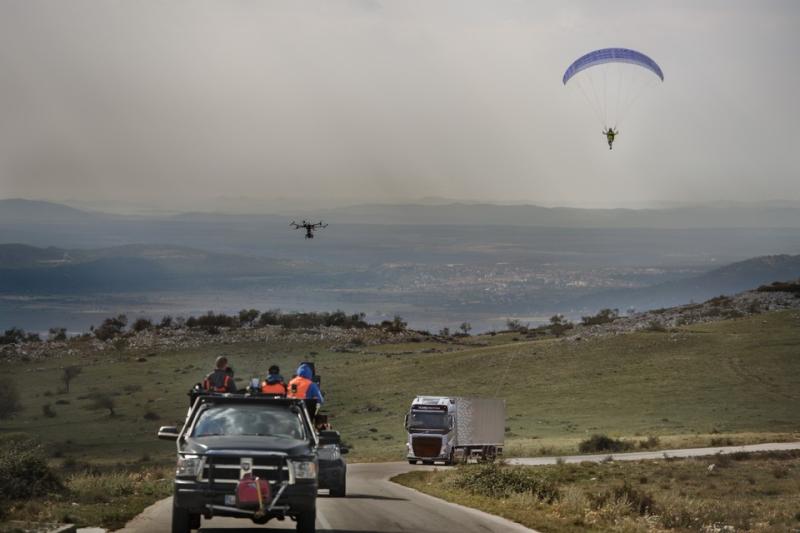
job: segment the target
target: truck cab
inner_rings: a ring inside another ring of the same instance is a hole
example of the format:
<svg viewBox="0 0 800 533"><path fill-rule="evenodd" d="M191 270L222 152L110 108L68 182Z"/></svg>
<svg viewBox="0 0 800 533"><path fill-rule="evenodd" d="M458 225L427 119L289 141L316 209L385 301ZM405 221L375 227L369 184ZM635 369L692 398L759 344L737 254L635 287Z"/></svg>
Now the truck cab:
<svg viewBox="0 0 800 533"><path fill-rule="evenodd" d="M301 533L314 533L318 484L318 437L304 402L300 400L228 394L202 394L196 397L182 428L167 425L159 429L158 438L177 441L177 460L173 502L172 533L186 533L200 527L201 517L225 516L245 518L261 525L272 519L284 520L290 518L296 521L296 530ZM249 494L249 499L243 500L243 494ZM257 492L254 505L253 491Z"/></svg>
<svg viewBox="0 0 800 533"><path fill-rule="evenodd" d="M505 405L503 400L492 399L434 396L416 396L405 419L405 426L407 433L407 459L410 464L415 464L420 461L424 464L439 462L446 464L453 464L475 458L482 460L492 460L498 455L502 454L504 439Z"/></svg>

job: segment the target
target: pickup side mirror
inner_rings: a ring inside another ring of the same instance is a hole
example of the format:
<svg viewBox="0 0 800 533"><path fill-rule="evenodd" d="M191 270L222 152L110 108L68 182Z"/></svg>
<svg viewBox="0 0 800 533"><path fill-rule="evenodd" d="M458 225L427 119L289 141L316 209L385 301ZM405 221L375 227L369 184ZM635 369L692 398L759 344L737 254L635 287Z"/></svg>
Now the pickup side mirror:
<svg viewBox="0 0 800 533"><path fill-rule="evenodd" d="M177 440L179 433L179 429L175 426L163 426L159 428L157 435L159 439L168 440Z"/></svg>
<svg viewBox="0 0 800 533"><path fill-rule="evenodd" d="M448 415L448 426L449 430L453 430L454 426L454 419L453 415Z"/></svg>
<svg viewBox="0 0 800 533"><path fill-rule="evenodd" d="M407 431L409 429L408 420L408 414L406 414L404 420L404 426Z"/></svg>
<svg viewBox="0 0 800 533"><path fill-rule="evenodd" d="M349 448L345 446L340 446L340 452L343 456L344 455L349 453Z"/></svg>

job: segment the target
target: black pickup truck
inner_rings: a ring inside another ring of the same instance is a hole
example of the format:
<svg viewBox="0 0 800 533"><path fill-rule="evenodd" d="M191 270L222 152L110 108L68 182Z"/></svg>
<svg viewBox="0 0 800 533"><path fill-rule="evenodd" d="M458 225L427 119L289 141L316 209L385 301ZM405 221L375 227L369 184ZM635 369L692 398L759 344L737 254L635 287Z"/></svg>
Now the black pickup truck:
<svg viewBox="0 0 800 533"><path fill-rule="evenodd" d="M201 517L226 516L247 518L260 525L274 518L284 520L288 517L296 521L298 533L315 533L316 505L318 482L318 438L303 401L254 396L208 394L196 397L182 429L172 426L160 427L158 438L176 440L178 456L174 489L172 524L172 533L187 533L200 527ZM262 499L262 492L258 493L259 507L238 505L237 490L241 480L247 478L265 479L269 487Z"/></svg>

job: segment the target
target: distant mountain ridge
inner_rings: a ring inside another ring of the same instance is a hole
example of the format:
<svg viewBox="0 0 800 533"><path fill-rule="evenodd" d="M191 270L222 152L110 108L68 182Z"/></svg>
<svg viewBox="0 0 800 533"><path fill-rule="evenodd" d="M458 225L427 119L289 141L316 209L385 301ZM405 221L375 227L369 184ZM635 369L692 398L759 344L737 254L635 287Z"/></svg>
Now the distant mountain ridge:
<svg viewBox="0 0 800 533"><path fill-rule="evenodd" d="M787 281L800 279L800 255L789 255L783 254L758 257L726 265L698 276L636 289L621 289L599 292L578 300L577 305L588 308L610 307L622 310L633 308L640 310L683 305L693 301L698 302L720 295L731 295L777 281Z"/></svg>
<svg viewBox="0 0 800 533"><path fill-rule="evenodd" d="M503 205L472 203L451 203L447 204L364 204L319 211L315 213L298 213L298 218L323 218L332 223L345 224L418 225L457 225L478 226L495 225L577 228L667 228L671 229L692 228L800 228L800 208L781 206L741 206L721 207L717 206L658 209L597 209L562 207L545 207L534 205ZM175 220L180 221L213 220L220 222L246 220L251 221L278 222L291 217L271 213L245 215L239 214L189 212L176 215L142 216L123 216L84 211L56 203L21 199L0 199L0 224L23 223L86 222L109 220Z"/></svg>

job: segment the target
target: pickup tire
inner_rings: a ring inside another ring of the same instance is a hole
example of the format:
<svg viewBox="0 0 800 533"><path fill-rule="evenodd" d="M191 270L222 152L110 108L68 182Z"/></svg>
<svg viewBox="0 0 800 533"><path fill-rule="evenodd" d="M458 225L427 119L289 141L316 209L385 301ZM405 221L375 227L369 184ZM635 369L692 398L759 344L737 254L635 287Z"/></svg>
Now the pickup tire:
<svg viewBox="0 0 800 533"><path fill-rule="evenodd" d="M297 533L316 533L316 529L315 525L316 519L316 509L297 515L296 519L297 523L296 528Z"/></svg>
<svg viewBox="0 0 800 533"><path fill-rule="evenodd" d="M414 460L410 459L409 458L408 463L412 465L416 465L417 464L417 460Z"/></svg>
<svg viewBox="0 0 800 533"><path fill-rule="evenodd" d="M173 533L190 533L191 529L191 520L190 513L185 509L177 507L173 504L171 531Z"/></svg>
<svg viewBox="0 0 800 533"><path fill-rule="evenodd" d="M330 488L330 495L333 497L346 497L346 478L344 475L339 484L334 487Z"/></svg>

